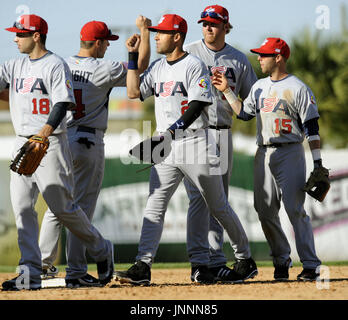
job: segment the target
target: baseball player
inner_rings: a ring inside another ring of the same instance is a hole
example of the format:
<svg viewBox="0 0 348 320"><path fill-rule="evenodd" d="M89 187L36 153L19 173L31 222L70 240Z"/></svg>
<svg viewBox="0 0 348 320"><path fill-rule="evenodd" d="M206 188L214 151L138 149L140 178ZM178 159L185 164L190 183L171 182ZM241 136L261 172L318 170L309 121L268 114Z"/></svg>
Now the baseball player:
<svg viewBox="0 0 348 320"><path fill-rule="evenodd" d="M94 228L81 208L76 205L72 195L73 187L71 155L68 146L65 117L67 108L75 103L70 72L66 63L58 56L46 49L45 44L48 27L46 21L39 16L31 14L21 16L8 31L17 33L14 40L18 47L19 51L27 56L5 62L0 68L0 91L9 84L10 102L10 110L16 136L13 154L27 141L28 137L36 134L40 136L49 138L50 144L48 150L39 167L32 176L21 175L11 171L10 191L12 204L18 233L18 243L21 254L19 263L21 270L19 276L2 284L3 289L7 290L26 289L41 289L41 254L38 242L38 227L37 214L34 207L40 191L48 206L61 222L76 236L81 240L97 263L99 280L103 285L111 280L113 273L113 247L110 241L104 239L98 231ZM24 276L29 276L29 283L21 282ZM34 147L40 147L39 143Z"/></svg>
<svg viewBox="0 0 348 320"><path fill-rule="evenodd" d="M143 100L150 96L155 95L155 110L157 129L163 140L170 139L170 151L164 161L153 166L150 175L149 195L145 210L141 235L135 264L129 270L116 272L116 277L122 282L129 282L133 284L149 284L151 280L150 268L158 248L163 228L164 216L171 197L184 177L188 179L198 188L206 202L210 211L226 230L232 243L236 242L240 238L240 250L248 252L249 248L248 240L239 220L234 218L234 213L228 203L224 190L220 170L216 170L220 166L218 154L212 133L208 128L208 107L211 103L211 95L209 74L206 66L200 59L184 51L182 46L187 32L187 22L181 17L174 14L167 14L162 16L157 26L148 28L156 33L155 37L157 53L164 54L164 58L154 61L140 79L136 64L132 62L127 75L127 90L129 98L139 98ZM207 216L201 226L202 250L201 259L192 265L191 276L191 281L199 283L216 283L215 277L208 268L209 260L209 254L208 233L209 221ZM137 51L137 45L133 43L127 43L128 51ZM235 223L238 223L240 232L236 233Z"/></svg>
<svg viewBox="0 0 348 320"><path fill-rule="evenodd" d="M69 145L73 157L74 191L74 197L89 219L92 220L97 200L101 187L104 174L104 134L107 128L109 95L113 87L126 86L127 67L125 63L114 62L97 59L103 58L110 41L118 40L118 35L113 35L105 23L100 21L90 21L83 26L80 33L80 50L78 54L70 57L66 61L71 71L75 96L76 105L68 115L67 121ZM99 280L87 273L87 263L85 253L85 248L76 236L68 232L66 254L67 252L66 286L70 288L99 285ZM61 224L52 211L48 210L45 214L42 224L39 243L42 254L43 276L54 276L58 270L53 264L57 254L58 242L61 229ZM139 16L136 21L141 33L141 43L139 59L139 69L142 73L148 66L150 54L149 33L147 26L151 26L151 21L143 16ZM140 35L133 35L132 38L136 38Z"/></svg>
<svg viewBox="0 0 348 320"><path fill-rule="evenodd" d="M198 57L207 65L211 75L213 70L218 70L227 76L229 87L244 100L247 96L252 85L256 82L257 78L246 56L242 53L225 42L225 36L230 32L231 26L227 9L218 5L210 5L205 8L198 23L202 23L202 30L204 38L183 47L186 51ZM232 270L226 266L227 260L222 250L223 244L223 229L213 216L209 215L205 202L198 189L185 177L184 182L190 202L188 211L187 230L187 248L190 261L194 263L199 260L200 252L200 227L207 215L209 218L209 230L210 260L209 267L218 281L227 282L233 282L237 280L243 280L257 274L257 266L247 251L240 251L239 239L232 245L237 260ZM228 157L228 170L222 176L225 194L227 199L232 169L233 155L232 133L230 129L232 124L232 111L223 94L213 87L212 92L212 105L208 108L209 120L209 127L216 131L218 146L222 155ZM229 148L225 154L221 146L222 142ZM242 231L236 230L237 234ZM233 218L237 219L235 213ZM240 225L236 223L236 228Z"/></svg>
<svg viewBox="0 0 348 320"><path fill-rule="evenodd" d="M321 263L316 254L312 229L309 217L304 210L305 193L303 189L305 183L306 171L303 144L304 136L307 137L314 161L314 167L322 166L318 121L319 113L313 93L303 82L286 70L286 63L290 55L290 49L284 40L277 38L267 38L260 48L250 50L259 55L258 59L263 73L268 73L269 77L257 81L253 86L248 96L242 104L229 87L225 76L217 72L214 74L213 83L224 94L239 118L246 120L256 117L257 121L257 143L258 147L255 158L254 177L254 205L259 217L266 238L270 246L275 268L274 273L274 280L287 280L289 276L289 269L292 265L290 257L290 246L282 229L278 215L281 199L294 230L297 251L303 266L303 271L297 276L297 280L314 280L319 276L318 267Z"/></svg>

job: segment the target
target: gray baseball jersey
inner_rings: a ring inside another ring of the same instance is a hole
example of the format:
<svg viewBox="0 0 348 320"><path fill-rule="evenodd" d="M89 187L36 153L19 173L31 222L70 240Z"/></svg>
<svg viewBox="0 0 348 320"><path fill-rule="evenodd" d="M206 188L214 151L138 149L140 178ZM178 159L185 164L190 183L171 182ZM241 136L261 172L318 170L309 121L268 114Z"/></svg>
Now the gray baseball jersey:
<svg viewBox="0 0 348 320"><path fill-rule="evenodd" d="M71 71L73 83L76 106L68 116L68 131L69 145L73 160L73 173L75 186L74 191L74 198L90 220L92 220L97 200L104 175L104 132L107 128L109 95L113 87L126 86L127 69L123 63L114 62L87 57L70 56L66 61ZM43 266L52 266L58 254L58 243L62 226L51 211L47 210L44 216L40 236L40 246ZM66 273L66 279L75 279L83 277L87 272L86 250L77 237L67 232L67 246L66 250L68 267ZM80 139L89 140L90 147L80 143ZM79 130L80 125L86 128L88 132Z"/></svg>
<svg viewBox="0 0 348 320"><path fill-rule="evenodd" d="M272 81L269 77L258 80L252 88L248 97L244 100L243 107L245 112L253 116L257 116L257 145L266 145L274 143L278 143L297 142L302 143L304 138L302 124L307 121L314 118L319 118L319 115L314 96L310 88L295 76L290 74L284 79L277 81Z"/></svg>
<svg viewBox="0 0 348 320"><path fill-rule="evenodd" d="M243 100L247 97L253 84L258 80L250 63L247 58L243 53L226 43L224 48L217 52L211 50L205 45L204 40L199 40L185 46L184 49L190 53L198 57L206 64L209 69L210 75L216 69L225 75L231 88L237 96L239 95ZM232 126L232 116L233 112L227 101L222 93L212 86L212 96L213 102L209 109L209 124L215 126Z"/></svg>
<svg viewBox="0 0 348 320"><path fill-rule="evenodd" d="M0 67L0 90L6 87L7 82L10 84L10 111L13 124L16 135L25 136L29 136L38 133L45 124L54 105L58 102L68 102L75 103L69 69L63 59L49 51L46 55L36 60L32 60L27 57L23 57L19 59L13 59L6 62ZM64 119L54 132L56 134L66 131L66 123Z"/></svg>
<svg viewBox="0 0 348 320"><path fill-rule="evenodd" d="M140 87L142 100L152 95L155 95L155 112L157 127L157 132L163 132L167 129L178 119L182 116L191 101L196 100L211 103L211 86L207 69L202 61L190 54L186 54L180 60L171 65L165 58L154 61L144 73L141 78L141 85ZM207 111L208 107L206 107L199 118L189 127L193 129L203 128L208 126L208 118Z"/></svg>
<svg viewBox="0 0 348 320"><path fill-rule="evenodd" d="M85 57L71 56L66 61L71 71L74 87L74 91L76 102L76 106L68 116L68 127L79 125L100 129L105 131L107 127L109 94L113 87L125 87L127 70L124 64L117 62L96 59L92 57Z"/></svg>

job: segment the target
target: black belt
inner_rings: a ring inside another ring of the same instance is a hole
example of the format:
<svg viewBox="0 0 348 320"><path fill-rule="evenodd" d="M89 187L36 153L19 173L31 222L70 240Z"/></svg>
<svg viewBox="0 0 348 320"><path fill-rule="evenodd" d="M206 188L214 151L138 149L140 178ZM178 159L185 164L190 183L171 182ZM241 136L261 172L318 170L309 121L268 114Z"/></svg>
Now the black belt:
<svg viewBox="0 0 348 320"><path fill-rule="evenodd" d="M231 127L227 125L221 126L216 126L210 125L209 128L217 130L228 129L232 128Z"/></svg>
<svg viewBox="0 0 348 320"><path fill-rule="evenodd" d="M266 145L262 145L262 147L266 147L275 148L281 147L283 146L298 143L296 142L287 142L285 143L274 143Z"/></svg>
<svg viewBox="0 0 348 320"><path fill-rule="evenodd" d="M89 127L83 126L78 126L77 129L78 132L85 132L95 134L96 130L97 129Z"/></svg>

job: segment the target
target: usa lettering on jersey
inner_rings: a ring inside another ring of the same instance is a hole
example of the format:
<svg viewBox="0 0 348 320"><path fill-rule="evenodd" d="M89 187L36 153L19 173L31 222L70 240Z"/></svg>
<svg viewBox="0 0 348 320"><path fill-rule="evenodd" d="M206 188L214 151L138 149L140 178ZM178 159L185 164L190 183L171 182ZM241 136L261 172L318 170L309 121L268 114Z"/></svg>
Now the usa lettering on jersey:
<svg viewBox="0 0 348 320"><path fill-rule="evenodd" d="M29 77L27 78L14 78L13 83L13 87L16 92L21 94L32 93L36 90L40 91L41 94L48 94L47 90L44 84L43 79L34 77Z"/></svg>
<svg viewBox="0 0 348 320"><path fill-rule="evenodd" d="M268 98L261 98L261 106L260 111L263 112L267 113L268 112L275 112L280 111L289 116L290 116L289 107L286 100L282 99L280 99L277 97L272 97Z"/></svg>
<svg viewBox="0 0 348 320"><path fill-rule="evenodd" d="M157 97L161 96L162 97L174 96L176 94L180 94L186 97L188 96L187 92L184 86L183 82L177 81L169 81L165 82L155 83L154 87L155 89L153 94Z"/></svg>

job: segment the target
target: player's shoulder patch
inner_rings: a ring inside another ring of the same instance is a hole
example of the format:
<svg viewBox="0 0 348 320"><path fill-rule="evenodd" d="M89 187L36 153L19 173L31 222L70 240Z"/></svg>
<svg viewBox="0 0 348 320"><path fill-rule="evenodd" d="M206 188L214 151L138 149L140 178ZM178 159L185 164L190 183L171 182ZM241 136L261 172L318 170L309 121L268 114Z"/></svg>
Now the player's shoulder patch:
<svg viewBox="0 0 348 320"><path fill-rule="evenodd" d="M71 90L72 89L72 85L70 80L68 78L66 81L66 85L69 90Z"/></svg>
<svg viewBox="0 0 348 320"><path fill-rule="evenodd" d="M209 92L211 85L210 86L210 81L208 77L209 76L205 76L201 77L198 81L198 86L203 89L201 89L203 93Z"/></svg>

